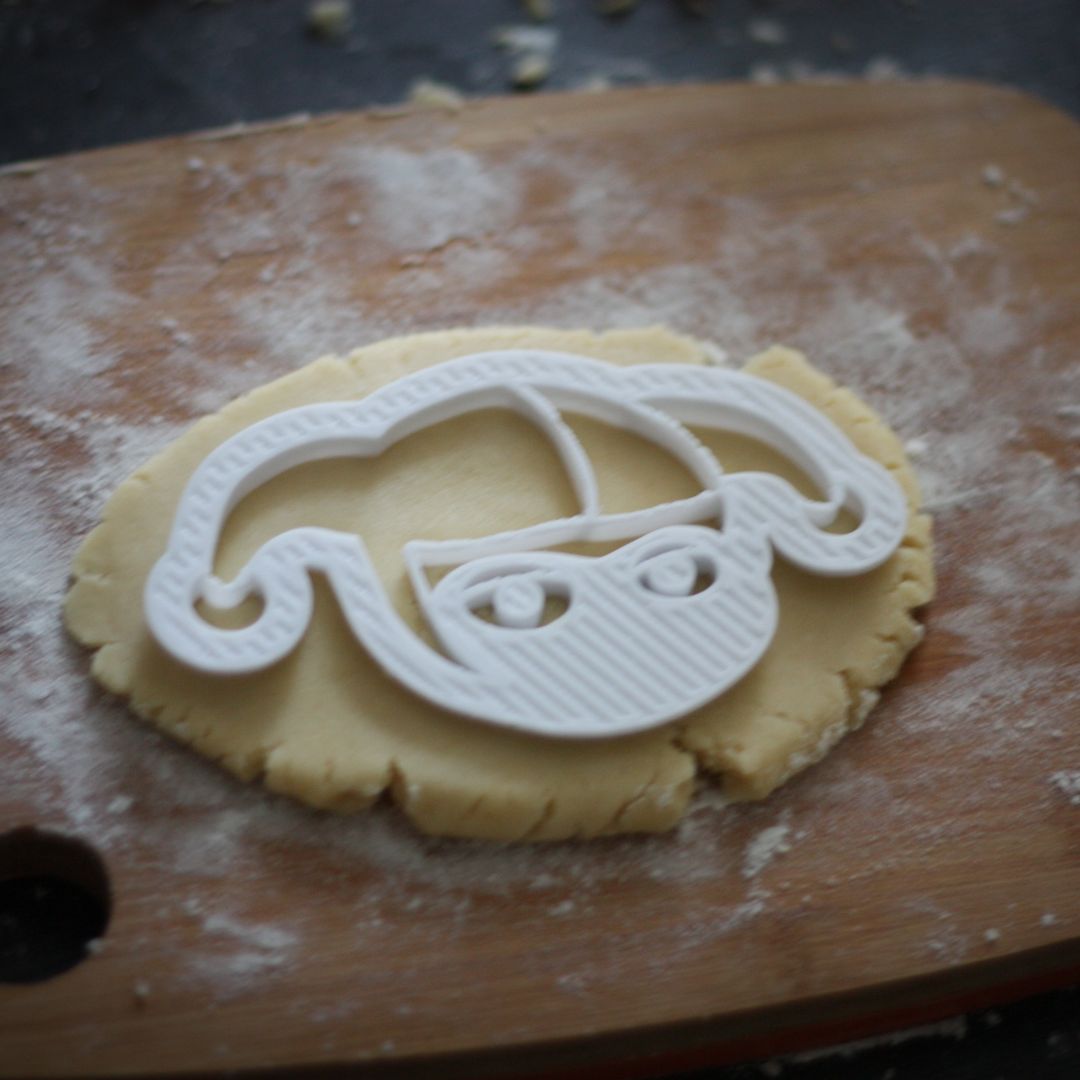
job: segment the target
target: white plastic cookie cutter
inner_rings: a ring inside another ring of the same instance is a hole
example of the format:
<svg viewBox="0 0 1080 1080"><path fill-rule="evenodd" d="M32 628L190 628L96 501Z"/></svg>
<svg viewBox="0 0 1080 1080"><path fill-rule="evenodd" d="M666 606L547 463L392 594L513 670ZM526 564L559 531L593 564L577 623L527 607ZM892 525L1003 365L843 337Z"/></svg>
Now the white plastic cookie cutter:
<svg viewBox="0 0 1080 1080"><path fill-rule="evenodd" d="M177 659L203 672L222 675L256 672L287 656L306 632L313 610L312 572L324 573L352 632L387 673L429 702L466 716L533 733L569 737L614 736L643 730L677 718L713 699L747 673L767 649L777 625L777 601L770 575L773 549L800 568L823 575L855 575L884 563L902 539L907 515L904 494L885 468L859 453L830 421L795 395L755 376L714 367L666 364L621 367L571 354L510 349L467 356L409 375L359 401L309 405L271 416L224 442L199 465L182 494L167 549L153 568L145 588L145 614L154 637ZM407 542L403 556L421 610L446 655L429 646L410 630L389 601L360 537L318 527L293 528L264 543L232 581L224 582L212 572L219 535L227 516L244 496L283 471L306 462L340 456L370 457L423 428L483 407L509 407L529 419L554 443L582 507L574 516L475 539ZM685 464L704 488L692 497L626 513L602 513L594 472L581 444L560 414L563 408L631 431L664 448ZM807 499L777 475L753 472L727 475L686 424L750 435L786 455L817 484L825 499ZM254 593L263 601L259 618L242 629L219 629L198 614L197 602L230 609ZM626 540L632 541L606 555L590 557L545 549L577 542ZM843 507L859 516L859 524L847 534L825 531ZM455 566L432 587L425 570ZM545 624L552 597L566 608Z"/></svg>

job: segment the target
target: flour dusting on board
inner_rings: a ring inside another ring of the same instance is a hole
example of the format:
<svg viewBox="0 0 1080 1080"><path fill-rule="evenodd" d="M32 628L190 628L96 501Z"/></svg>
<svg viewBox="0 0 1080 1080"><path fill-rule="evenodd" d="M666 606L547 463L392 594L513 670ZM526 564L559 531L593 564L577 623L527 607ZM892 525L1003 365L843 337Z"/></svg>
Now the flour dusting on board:
<svg viewBox="0 0 1080 1080"><path fill-rule="evenodd" d="M1080 806L1080 771L1066 771L1062 770L1052 774L1050 780L1054 785L1073 805Z"/></svg>
<svg viewBox="0 0 1080 1080"><path fill-rule="evenodd" d="M785 822L764 828L753 837L745 850L742 873L745 878L753 878L763 871L777 856L787 853L791 848L791 826Z"/></svg>
<svg viewBox="0 0 1080 1080"><path fill-rule="evenodd" d="M1080 666L1046 641L1044 658L1020 666L1007 615L1018 600L1050 615L1080 604L1080 549L1065 540L1080 519L1077 462L1051 458L1039 433L1076 434L1077 370L1055 362L1052 328L1065 316L1033 293L1023 267L998 246L989 202L985 230L939 246L919 237L917 221L880 222L858 190L816 218L712 190L693 176L652 180L555 141L488 159L433 138L417 149L357 144L318 164L287 159L273 139L236 158L230 144L205 144L196 169L178 157L175 182L198 209L194 230L133 268L118 257L130 208L62 162L25 177L0 177L0 252L8 269L0 325L0 441L4 454L0 610L5 626L0 729L15 758L4 766L9 799L38 808L37 823L68 829L135 867L166 868L227 899L185 910L198 941L188 945L187 972L227 998L284 973L304 953L303 915L268 925L242 885L286 846L326 869L325 888L354 911L357 948L404 902L415 915L417 945L464 933L480 898L535 896L539 920L570 926L607 890L724 880L729 902L692 908L648 939L666 966L767 913L777 890L797 883L809 910L816 891L841 885L815 880L818 854L842 842L851 815L873 813L883 838L865 850L865 875L888 871L916 850L946 849L978 831L968 814L1015 782L1009 761L1019 748L1047 763L1042 786L1022 792L1033 816L1077 799L1074 735L1035 692L1049 687L1059 701L1077 700ZM249 789L130 718L91 686L85 653L65 638L59 614L72 554L117 484L200 414L328 350L341 353L391 334L460 324L529 323L566 327L634 327L660 322L717 343L737 361L778 340L805 350L814 363L867 398L911 445L936 522L943 600L931 623L964 657L947 675L903 687L887 725L867 724L860 767L839 751L765 805L731 806L707 786L673 835L521 849L421 838L388 807L352 819L327 817ZM620 959L645 930L617 924L581 968L551 972L552 988L580 995L618 975ZM977 936L952 912L926 914L928 951L944 950L950 962L970 956ZM1017 402L986 371L995 364L1026 364L1046 374L1033 396ZM920 763L905 776L875 773L873 748L900 748ZM868 271L841 260L836 237L890 251ZM949 784L955 794L955 821L926 817L921 796ZM702 205L712 228L693 231L685 206ZM956 553L975 529L979 557L963 561ZM343 868L374 867L373 876L338 880ZM390 257L394 273L367 273Z"/></svg>

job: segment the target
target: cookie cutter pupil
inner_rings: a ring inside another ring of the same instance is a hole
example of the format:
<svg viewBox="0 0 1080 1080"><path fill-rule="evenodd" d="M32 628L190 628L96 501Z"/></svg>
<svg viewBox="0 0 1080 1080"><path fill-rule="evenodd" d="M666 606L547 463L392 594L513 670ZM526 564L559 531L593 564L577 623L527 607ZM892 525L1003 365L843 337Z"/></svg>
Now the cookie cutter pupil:
<svg viewBox="0 0 1080 1080"><path fill-rule="evenodd" d="M699 570L696 560L687 552L678 552L655 558L644 570L642 580L649 590L661 595L671 597L681 597L690 595L693 591L699 575Z"/></svg>
<svg viewBox="0 0 1080 1080"><path fill-rule="evenodd" d="M495 619L500 626L517 629L531 629L539 626L542 618L547 595L538 581L526 579L501 581L494 589L492 600L492 607Z"/></svg>

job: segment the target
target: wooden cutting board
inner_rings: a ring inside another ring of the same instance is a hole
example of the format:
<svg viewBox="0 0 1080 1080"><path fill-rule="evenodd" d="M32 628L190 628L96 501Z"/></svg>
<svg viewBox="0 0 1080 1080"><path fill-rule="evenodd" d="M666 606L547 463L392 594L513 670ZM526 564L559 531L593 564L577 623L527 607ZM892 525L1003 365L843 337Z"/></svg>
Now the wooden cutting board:
<svg viewBox="0 0 1080 1080"><path fill-rule="evenodd" d="M683 87L475 102L457 112L411 109L336 116L130 146L49 161L0 176L4 533L0 826L35 825L71 833L100 851L112 882L112 918L99 950L69 973L30 986L0 986L0 1073L64 1076L405 1062L449 1075L612 1067L625 1076L776 1050L917 1020L1075 976L1080 967L1080 674L1078 663L1077 358L1080 354L1080 129L1030 97L979 84L918 84ZM937 518L940 584L925 640L866 728L762 806L722 808L706 793L676 835L518 850L420 839L390 807L356 820L324 818L248 789L147 730L89 684L86 655L65 640L58 615L67 563L113 486L196 415L319 354L418 329L509 322L604 328L661 322L717 342L739 360L774 340L792 344L869 399L908 441Z"/></svg>

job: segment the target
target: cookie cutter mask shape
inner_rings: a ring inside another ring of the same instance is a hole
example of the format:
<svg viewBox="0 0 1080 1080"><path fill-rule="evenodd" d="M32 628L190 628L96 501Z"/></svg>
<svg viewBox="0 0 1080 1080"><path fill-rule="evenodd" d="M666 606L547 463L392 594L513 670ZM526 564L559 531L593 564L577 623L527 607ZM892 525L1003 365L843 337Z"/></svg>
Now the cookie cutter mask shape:
<svg viewBox="0 0 1080 1080"><path fill-rule="evenodd" d="M288 655L302 639L313 612L312 571L324 574L354 636L389 675L436 706L495 724L553 737L616 736L663 724L709 702L747 673L766 651L777 625L777 600L770 574L773 552L815 574L841 576L871 571L892 555L903 535L907 513L904 495L886 469L858 452L831 422L792 393L754 376L716 367L664 364L621 367L571 354L510 349L467 356L409 375L358 401L308 405L274 415L240 432L210 453L191 476L180 501L168 545L144 587L145 614L154 637L173 657L206 674L255 673ZM416 599L443 652L421 641L395 612L359 536L317 527L293 528L265 542L231 582L215 577L213 566L221 528L240 499L276 475L302 463L342 456L370 457L425 427L486 407L512 408L534 423L558 450L581 507L573 516L474 539L407 542L403 554ZM590 460L560 411L568 410L629 430L670 452L693 473L703 490L691 497L629 512L603 513ZM725 475L714 457L685 425L749 435L783 453L815 482L824 498L809 499L776 475L754 472ZM262 600L261 614L244 629L220 629L202 618L196 604L229 610L254 593ZM629 541L607 554L591 557L550 550L573 542ZM859 524L846 534L826 531L843 507L856 514ZM432 586L427 569L454 567ZM562 605L562 614L545 622L545 612Z"/></svg>

